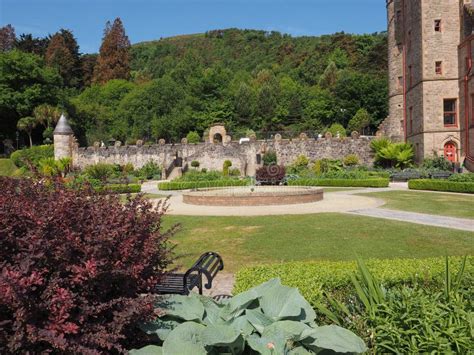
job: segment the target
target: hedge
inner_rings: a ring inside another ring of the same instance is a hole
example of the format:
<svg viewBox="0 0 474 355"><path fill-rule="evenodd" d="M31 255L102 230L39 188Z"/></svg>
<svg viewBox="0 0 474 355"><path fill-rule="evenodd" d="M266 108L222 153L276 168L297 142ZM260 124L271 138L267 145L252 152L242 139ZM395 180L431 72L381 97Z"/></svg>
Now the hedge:
<svg viewBox="0 0 474 355"><path fill-rule="evenodd" d="M245 186L248 184L248 180L227 179L225 180L201 181L194 181L172 182L174 181L168 182L163 182L158 184L158 189L166 191L169 190L182 190L200 188L224 187L239 186Z"/></svg>
<svg viewBox="0 0 474 355"><path fill-rule="evenodd" d="M299 179L291 180L287 183L292 186L321 186L344 187L368 187L381 188L389 186L389 178L379 178L357 179L319 179L315 178L313 179Z"/></svg>
<svg viewBox="0 0 474 355"><path fill-rule="evenodd" d="M26 148L16 151L11 154L10 158L16 166L20 168L23 167L28 167L27 161L33 165L37 166L40 160L44 158L50 158L54 157L54 145L42 145L40 146L34 146L30 148Z"/></svg>
<svg viewBox="0 0 474 355"><path fill-rule="evenodd" d="M96 191L100 192L109 193L114 193L118 194L127 193L140 193L141 191L141 185L139 184L109 184L96 188Z"/></svg>
<svg viewBox="0 0 474 355"><path fill-rule="evenodd" d="M474 182L458 182L446 180L420 179L410 180L408 184L409 189L418 190L423 190L444 191L449 192L470 193L474 193Z"/></svg>
<svg viewBox="0 0 474 355"><path fill-rule="evenodd" d="M295 262L272 265L265 265L241 268L237 273L233 294L237 294L278 276L284 285L298 288L304 297L314 306L323 300L323 292L329 293L335 296L346 296L353 293L350 276L356 272L357 266L355 261L316 261L312 262ZM386 287L404 282L412 283L416 281L428 284L441 280L445 269L445 258L415 259L372 259L365 261L367 266L379 280L383 282ZM450 257L451 274L457 272L462 258L458 257ZM466 272L474 273L474 257L470 256L466 265Z"/></svg>

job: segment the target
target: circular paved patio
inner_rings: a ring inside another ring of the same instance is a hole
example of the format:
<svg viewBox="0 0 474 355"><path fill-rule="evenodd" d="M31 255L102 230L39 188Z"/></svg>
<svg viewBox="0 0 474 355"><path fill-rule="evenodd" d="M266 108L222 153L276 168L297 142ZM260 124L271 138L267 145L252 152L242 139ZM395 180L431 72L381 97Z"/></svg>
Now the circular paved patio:
<svg viewBox="0 0 474 355"><path fill-rule="evenodd" d="M322 201L311 203L284 205L258 206L240 206L232 207L210 206L198 206L183 203L182 193L173 194L170 198L169 205L168 214L181 215L210 216L251 216L274 215L309 214L331 212L346 212L363 209L379 207L385 203L381 200L368 197L349 194L342 192L326 192Z"/></svg>

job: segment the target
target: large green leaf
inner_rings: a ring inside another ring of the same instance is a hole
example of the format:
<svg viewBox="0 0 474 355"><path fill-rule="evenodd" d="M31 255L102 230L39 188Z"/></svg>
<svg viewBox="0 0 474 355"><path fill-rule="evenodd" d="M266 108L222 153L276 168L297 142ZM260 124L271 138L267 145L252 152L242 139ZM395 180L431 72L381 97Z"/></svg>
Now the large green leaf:
<svg viewBox="0 0 474 355"><path fill-rule="evenodd" d="M312 350L317 352L321 349L328 349L340 353L364 353L367 349L364 343L360 338L350 331L335 325L330 325L328 326L323 326L313 329L304 331L301 336L303 343Z"/></svg>
<svg viewBox="0 0 474 355"><path fill-rule="evenodd" d="M156 334L163 342L170 332L180 324L184 321L167 316L163 316L165 317L158 318L152 321L147 322L140 325L140 328L148 334Z"/></svg>
<svg viewBox="0 0 474 355"><path fill-rule="evenodd" d="M224 306L219 304L211 298L202 296L199 297L199 298L204 307L204 312L203 323L207 325L213 325L222 324L223 320L220 316L221 311Z"/></svg>
<svg viewBox="0 0 474 355"><path fill-rule="evenodd" d="M271 318L262 313L261 309L252 309L250 310L246 310L245 314L248 321L260 334L263 333L264 329L268 326L274 322L275 321Z"/></svg>
<svg viewBox="0 0 474 355"><path fill-rule="evenodd" d="M237 295L231 298L228 303L224 305L224 306L221 310L220 317L225 320L229 320L233 318L241 315L248 307L254 303L256 303L259 296L257 292L253 289L248 291Z"/></svg>
<svg viewBox="0 0 474 355"><path fill-rule="evenodd" d="M316 314L311 306L304 298L297 289L281 285L274 288L269 292L264 293L260 299L260 305L264 314L276 320L298 320L308 322L312 322L316 319Z"/></svg>
<svg viewBox="0 0 474 355"><path fill-rule="evenodd" d="M249 346L260 354L267 355L285 354L286 346L286 339L277 337L276 338L270 337L261 337L257 334L253 334L246 339Z"/></svg>
<svg viewBox="0 0 474 355"><path fill-rule="evenodd" d="M261 336L268 337L276 337L283 338L287 340L291 340L298 341L302 339L302 334L311 330L312 328L305 324L301 322L293 321L280 321L273 323L265 328Z"/></svg>
<svg viewBox="0 0 474 355"><path fill-rule="evenodd" d="M196 321L200 322L203 318L204 314L204 307L198 295L192 293L188 296L178 295L174 295L162 298L156 305L159 308L164 309L166 315L181 319L188 321Z"/></svg>
<svg viewBox="0 0 474 355"><path fill-rule="evenodd" d="M241 353L245 347L245 343L243 338L241 334L237 330L232 327L228 325L223 325L219 326L208 326L202 333L202 341L205 346L215 346L229 349L230 353Z"/></svg>
<svg viewBox="0 0 474 355"><path fill-rule="evenodd" d="M187 322L178 326L171 332L163 343L163 355L175 355L192 354L194 355L207 354L206 350L202 341L202 335L206 327L200 324L192 322Z"/></svg>
<svg viewBox="0 0 474 355"><path fill-rule="evenodd" d="M241 334L245 337L246 337L253 333L255 330L254 326L249 322L247 316L245 315L241 315L243 316L238 317L226 322L226 323L235 329Z"/></svg>
<svg viewBox="0 0 474 355"><path fill-rule="evenodd" d="M129 354L134 355L162 355L163 353L163 348L155 345L149 345L139 349L133 349L129 351Z"/></svg>

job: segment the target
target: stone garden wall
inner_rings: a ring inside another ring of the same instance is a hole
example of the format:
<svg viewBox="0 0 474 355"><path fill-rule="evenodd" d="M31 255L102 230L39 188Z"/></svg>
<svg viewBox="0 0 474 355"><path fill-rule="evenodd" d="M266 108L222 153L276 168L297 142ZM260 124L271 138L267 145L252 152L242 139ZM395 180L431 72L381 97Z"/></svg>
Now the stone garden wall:
<svg viewBox="0 0 474 355"><path fill-rule="evenodd" d="M167 169L177 157L182 159L184 165L194 160L200 161L200 168L211 170L222 170L224 160L231 160L233 168L237 168L241 171L242 175L253 176L260 165L258 161L266 151L273 150L277 153L278 164L289 165L300 155L305 155L312 160L325 158L336 159L342 159L349 154L356 154L362 163L370 166L373 162L373 155L370 148L370 142L374 137L355 136L346 138L333 138L329 136L325 138L315 139L307 138L303 136L298 139L284 140L277 138L273 140L255 140L241 143L227 140L223 143L209 143L187 144L184 139L183 144L166 144L146 145L124 146L118 145L110 147L102 147L98 146L83 148L79 148L76 144L72 149L73 166L81 168L97 163L124 164L131 163L135 168L139 168L148 162L153 161Z"/></svg>

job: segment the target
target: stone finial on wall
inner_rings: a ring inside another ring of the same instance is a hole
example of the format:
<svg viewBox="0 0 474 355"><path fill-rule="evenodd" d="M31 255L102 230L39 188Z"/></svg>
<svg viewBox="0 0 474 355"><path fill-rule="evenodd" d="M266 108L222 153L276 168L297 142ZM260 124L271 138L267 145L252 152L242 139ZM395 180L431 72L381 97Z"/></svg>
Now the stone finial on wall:
<svg viewBox="0 0 474 355"><path fill-rule="evenodd" d="M116 147L120 147L122 145L121 141L117 141L119 140L115 141L114 146Z"/></svg>
<svg viewBox="0 0 474 355"><path fill-rule="evenodd" d="M257 139L256 135L257 134L253 133L249 135L249 138L251 142L255 142Z"/></svg>
<svg viewBox="0 0 474 355"><path fill-rule="evenodd" d="M143 144L143 140L137 140L136 142L136 146L142 146Z"/></svg>
<svg viewBox="0 0 474 355"><path fill-rule="evenodd" d="M359 132L355 131L351 132L351 135L352 139L358 139L360 137Z"/></svg>
<svg viewBox="0 0 474 355"><path fill-rule="evenodd" d="M185 145L189 143L188 142L187 138L182 138L181 140L181 144Z"/></svg>
<svg viewBox="0 0 474 355"><path fill-rule="evenodd" d="M101 143L97 141L96 140L93 144L93 147L96 149L100 148Z"/></svg>
<svg viewBox="0 0 474 355"><path fill-rule="evenodd" d="M299 138L301 140L307 140L308 138L307 134L305 132L301 132L303 133L300 133Z"/></svg>
<svg viewBox="0 0 474 355"><path fill-rule="evenodd" d="M379 130L378 130L375 135L377 136L375 137L382 137L384 135L383 131Z"/></svg>
<svg viewBox="0 0 474 355"><path fill-rule="evenodd" d="M332 133L330 132L326 132L324 136L326 140L327 139L332 139L333 137Z"/></svg>
<svg viewBox="0 0 474 355"><path fill-rule="evenodd" d="M158 143L160 144L158 145L165 145L166 143L165 139L160 139Z"/></svg>
<svg viewBox="0 0 474 355"><path fill-rule="evenodd" d="M281 141L282 139L282 138L281 134L277 133L276 135L275 133L274 140L277 141Z"/></svg>

